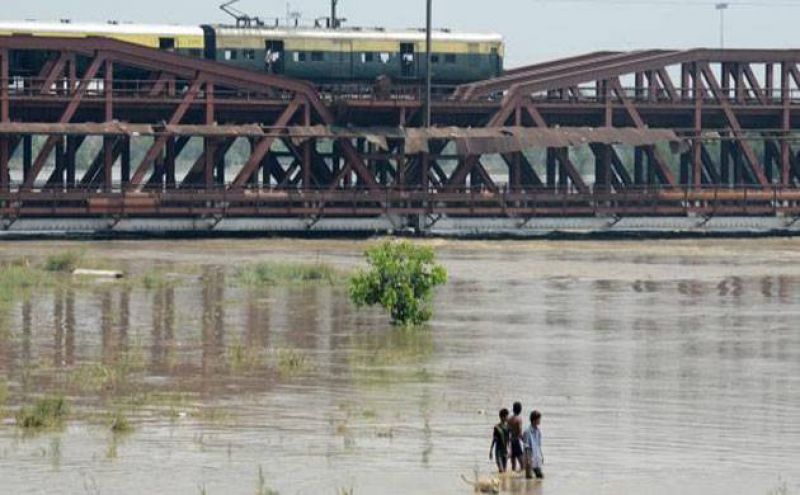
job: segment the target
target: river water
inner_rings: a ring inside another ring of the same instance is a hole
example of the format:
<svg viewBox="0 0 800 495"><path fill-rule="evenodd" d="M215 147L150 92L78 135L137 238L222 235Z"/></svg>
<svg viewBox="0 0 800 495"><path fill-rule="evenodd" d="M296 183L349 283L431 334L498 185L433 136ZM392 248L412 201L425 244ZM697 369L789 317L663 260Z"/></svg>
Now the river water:
<svg viewBox="0 0 800 495"><path fill-rule="evenodd" d="M353 309L341 287L324 285L247 289L230 283L237 266L264 260L322 261L347 271L360 263L365 242L280 240L2 243L0 258L42 258L60 250L77 248L133 275L152 269L182 283L145 286L103 283L42 289L6 308L0 340L0 369L8 397L5 426L0 426L0 494L94 493L113 494L164 493L250 494L274 490L282 494L336 494L341 488L357 494L472 494L459 476L490 475L489 444L497 410L518 400L541 411L546 480L540 483L515 479L503 483L504 493L559 494L800 494L800 239L623 242L432 242L452 277L436 298L435 318L425 331L393 331L380 311ZM74 415L62 430L25 434L12 424L13 410L43 393L66 393ZM127 435L110 433L103 419L110 409L125 411L135 429Z"/></svg>

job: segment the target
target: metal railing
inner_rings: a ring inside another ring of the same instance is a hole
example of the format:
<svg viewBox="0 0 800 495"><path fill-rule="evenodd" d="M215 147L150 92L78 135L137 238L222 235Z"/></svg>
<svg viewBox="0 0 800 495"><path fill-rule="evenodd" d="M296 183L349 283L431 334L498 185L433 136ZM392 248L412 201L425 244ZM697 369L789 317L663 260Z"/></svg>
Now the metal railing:
<svg viewBox="0 0 800 495"><path fill-rule="evenodd" d="M423 99L425 88L418 84L394 84L387 86L359 83L337 84L318 84L317 89L323 101L407 101L418 102ZM115 79L112 83L112 97L126 99L169 100L184 97L191 86L191 81L179 80L167 84L150 79ZM81 84L79 79L59 78L46 87L47 79L27 76L0 80L0 85L5 84L10 97L70 97L76 93ZM608 97L613 102L619 101L615 93L607 96L594 85L579 88L578 95L566 89L536 92L532 95L534 100L543 102L604 103ZM626 87L622 89L625 97L636 103L677 103L695 101L695 88L676 87L674 93L676 100L664 89ZM783 105L783 93L781 89L765 90L760 95L748 88L744 91L728 88L723 90L723 95L729 103L736 105ZM270 100L290 100L294 95L290 92L266 88L262 91L232 90L215 86L213 93L214 99L251 102ZM106 96L105 81L101 78L90 80L83 93L84 98L102 98ZM453 102L454 85L434 85L432 93L434 101ZM800 89L791 89L787 94L792 105L800 105ZM713 104L718 101L711 92L704 90L701 95L704 102ZM499 102L505 95L504 91L488 95L488 101ZM203 86L195 95L199 101L205 100L207 91ZM159 91L152 91L156 86L160 87Z"/></svg>
<svg viewBox="0 0 800 495"><path fill-rule="evenodd" d="M572 217L602 216L635 217L661 216L692 217L735 216L800 218L800 189L776 187L771 188L741 187L669 188L635 187L617 191L596 187L586 193L550 188L502 189L494 191L483 188L460 188L434 189L387 187L376 189L281 189L257 186L240 189L218 186L208 188L168 189L164 187L148 187L141 191L133 191L116 182L108 192L97 187L45 188L23 191L16 188L0 194L0 218L44 217L162 217L169 216L192 217L214 216L219 217L287 216L296 217L369 217L387 214L398 215L422 214L495 218Z"/></svg>

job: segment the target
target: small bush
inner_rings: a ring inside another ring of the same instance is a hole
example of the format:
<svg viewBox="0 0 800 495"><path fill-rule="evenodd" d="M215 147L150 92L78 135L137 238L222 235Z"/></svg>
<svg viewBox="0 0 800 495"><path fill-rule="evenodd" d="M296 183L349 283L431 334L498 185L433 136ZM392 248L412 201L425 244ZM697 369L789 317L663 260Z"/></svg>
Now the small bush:
<svg viewBox="0 0 800 495"><path fill-rule="evenodd" d="M392 323L399 326L412 326L421 324L429 320L432 314L430 305L434 288L447 282L447 271L436 262L433 249L414 245L409 242L387 242L369 249L365 254L371 269L358 271L349 281L350 298L358 307L380 305L390 313Z"/></svg>
<svg viewBox="0 0 800 495"><path fill-rule="evenodd" d="M39 399L33 407L23 407L17 414L16 418L18 426L27 429L36 429L56 427L62 424L68 413L68 407L67 403L63 397Z"/></svg>
<svg viewBox="0 0 800 495"><path fill-rule="evenodd" d="M239 270L236 275L241 284L252 287L271 286L282 284L322 282L332 284L337 280L336 270L332 267L323 263L299 264L283 264L272 262L265 262L248 266Z"/></svg>
<svg viewBox="0 0 800 495"><path fill-rule="evenodd" d="M83 253L75 251L65 251L65 252L49 256L44 263L44 270L51 272L71 272L75 270L83 258Z"/></svg>

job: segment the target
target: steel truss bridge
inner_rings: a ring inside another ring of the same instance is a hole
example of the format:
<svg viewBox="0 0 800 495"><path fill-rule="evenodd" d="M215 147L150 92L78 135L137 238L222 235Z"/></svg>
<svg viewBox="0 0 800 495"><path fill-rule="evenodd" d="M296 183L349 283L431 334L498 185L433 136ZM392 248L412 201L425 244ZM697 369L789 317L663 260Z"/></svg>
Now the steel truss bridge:
<svg viewBox="0 0 800 495"><path fill-rule="evenodd" d="M49 231L177 231L218 232L399 231L462 233L530 233L562 230L725 231L800 229L800 132L800 50L661 50L593 53L510 70L501 77L438 92L433 106L434 129L419 129L422 105L417 88L342 87L321 89L305 82L249 71L111 40L0 36L0 230L12 232Z"/></svg>

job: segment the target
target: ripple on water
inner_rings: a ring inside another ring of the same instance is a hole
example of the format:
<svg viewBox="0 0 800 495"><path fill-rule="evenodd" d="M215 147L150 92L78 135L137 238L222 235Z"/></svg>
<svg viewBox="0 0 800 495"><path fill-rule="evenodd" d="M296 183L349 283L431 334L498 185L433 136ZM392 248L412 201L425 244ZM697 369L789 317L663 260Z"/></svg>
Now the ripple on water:
<svg viewBox="0 0 800 495"><path fill-rule="evenodd" d="M797 464L800 454L800 335L795 329L800 310L800 271L795 240L661 243L440 243L441 254L454 280L438 294L436 319L425 332L393 332L378 312L353 310L341 288L322 286L252 290L236 287L229 276L236 265L254 260L315 258L346 268L359 261L357 243L258 242L108 243L88 246L92 253L145 271L153 267L178 272L204 264L188 283L147 289L128 285L42 288L0 311L10 331L0 335L0 362L13 406L40 392L66 390L80 417L63 430L23 437L13 426L0 427L0 482L11 493L111 492L116 493L192 493L204 485L209 493L253 493L261 466L266 485L283 493L332 493L336 488L353 487L356 493L468 493L458 475L491 471L487 448L497 409L518 399L542 411L547 480L543 485L508 482L509 493L606 493L768 493L785 480L791 493L800 492ZM136 430L128 436L113 436L94 414L112 408L129 410ZM16 256L11 245L0 248L0 257Z"/></svg>

